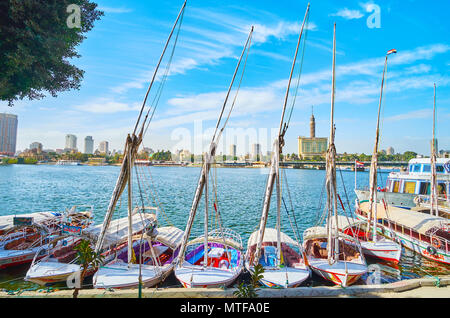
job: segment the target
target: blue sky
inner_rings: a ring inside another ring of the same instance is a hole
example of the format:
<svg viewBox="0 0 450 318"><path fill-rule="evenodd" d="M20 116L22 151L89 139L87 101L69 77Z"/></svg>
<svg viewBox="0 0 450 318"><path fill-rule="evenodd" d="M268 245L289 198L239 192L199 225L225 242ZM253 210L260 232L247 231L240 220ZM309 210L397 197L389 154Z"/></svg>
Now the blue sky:
<svg viewBox="0 0 450 318"><path fill-rule="evenodd" d="M447 15L450 10L450 2L400 1L311 1L311 7L300 88L290 127L287 133L285 152L297 152L297 135L309 136L309 118L313 104L316 121L316 136L329 136L329 126L333 24L337 23L336 92L336 146L339 153L345 152L372 153L379 94L384 56L389 49L396 48L398 53L389 57L382 121L381 149L393 146L396 152L412 151L429 154L432 127L433 83L437 83L437 135L440 149L450 149L450 26ZM265 153L272 142L270 132L278 127L288 77L300 26L308 1L267 0L231 1L189 0L171 70L154 119L144 142L144 146L156 149L194 149L202 137L207 144L216 120L237 61L251 26L255 26L253 42L240 92L228 127L235 132L243 132L249 135L248 145L259 140ZM85 135L92 135L96 148L101 140L109 140L111 149L122 149L126 135L133 127L148 84L171 27L182 4L182 0L134 1L98 0L98 4L105 14L78 49L82 57L72 61L86 71L81 90L62 93L56 98L50 96L38 101L20 100L12 109L0 102L0 110L19 115L18 149L23 150L36 140L42 142L45 149L64 148L65 133L78 135L78 148L83 149ZM370 2L380 7L381 28L369 28L367 21L371 13L365 10ZM238 153L250 151L250 146L238 141ZM224 135L222 152L227 153L230 140Z"/></svg>

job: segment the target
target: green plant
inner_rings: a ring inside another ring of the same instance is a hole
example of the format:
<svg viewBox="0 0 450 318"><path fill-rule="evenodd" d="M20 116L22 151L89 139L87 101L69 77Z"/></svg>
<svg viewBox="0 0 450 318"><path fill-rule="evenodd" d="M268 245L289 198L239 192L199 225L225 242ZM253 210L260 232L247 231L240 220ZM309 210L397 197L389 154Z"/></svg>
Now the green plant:
<svg viewBox="0 0 450 318"><path fill-rule="evenodd" d="M238 290L232 294L238 298L256 298L257 296L257 287L259 286L259 282L263 277L264 270L263 265L259 264L255 266L250 280L251 284L247 284L243 282L241 282L238 286Z"/></svg>
<svg viewBox="0 0 450 318"><path fill-rule="evenodd" d="M254 288L258 287L259 283L258 283L263 277L264 269L262 265L260 264L259 264L254 267L254 270L251 276L251 280L253 288Z"/></svg>
<svg viewBox="0 0 450 318"><path fill-rule="evenodd" d="M241 282L238 286L238 290L232 294L238 298L256 298L257 296L256 292L252 285L248 285L243 282Z"/></svg>
<svg viewBox="0 0 450 318"><path fill-rule="evenodd" d="M99 253L95 252L92 248L89 240L83 239L80 244L73 248L77 251L78 260L81 266L80 283L81 285L82 283L89 267L92 267L95 271L103 262L104 257ZM73 298L77 298L81 286L80 288L76 287L73 294Z"/></svg>

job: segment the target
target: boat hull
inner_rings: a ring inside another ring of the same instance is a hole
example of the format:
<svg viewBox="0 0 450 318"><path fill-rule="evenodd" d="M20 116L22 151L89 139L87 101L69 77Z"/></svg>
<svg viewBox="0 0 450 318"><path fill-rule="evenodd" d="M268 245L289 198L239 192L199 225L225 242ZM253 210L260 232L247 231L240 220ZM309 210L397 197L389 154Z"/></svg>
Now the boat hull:
<svg viewBox="0 0 450 318"><path fill-rule="evenodd" d="M437 249L435 253L431 254L429 250L430 243L419 240L409 236L405 234L400 231L395 231L388 227L382 224L379 224L378 229L379 233L389 239L393 240L397 240L402 246L419 254L428 259L441 263L446 264L450 264L450 254L442 250ZM362 220L367 220L357 210L356 217Z"/></svg>
<svg viewBox="0 0 450 318"><path fill-rule="evenodd" d="M16 251L18 250L10 251L0 250L0 269L3 269L12 267L25 264L31 263L36 253L36 249L31 249L33 250ZM42 259L45 255L41 256L36 259Z"/></svg>
<svg viewBox="0 0 450 318"><path fill-rule="evenodd" d="M110 264L102 267L94 274L93 283L94 288L99 289L116 288L114 289L129 288L139 288L139 264L131 264L131 265L124 263L116 263L114 264ZM173 271L173 264L160 266L158 271L154 265L142 265L141 269L142 283L143 287L152 287L161 282Z"/></svg>
<svg viewBox="0 0 450 318"><path fill-rule="evenodd" d="M383 260L387 262L391 262L397 264L399 263L401 256L402 250L400 245L392 241L389 241L383 238L381 241L374 242L370 241L360 241L362 253L367 256ZM346 242L355 246L354 242L350 240L346 240Z"/></svg>
<svg viewBox="0 0 450 318"><path fill-rule="evenodd" d="M77 272L81 272L81 266L77 264L64 264L56 262L41 262L43 263L38 263L30 268L27 273L24 280L36 283L42 285L46 285L64 282L66 282ZM85 275L85 278L90 276L94 274L94 270L88 270Z"/></svg>
<svg viewBox="0 0 450 318"><path fill-rule="evenodd" d="M242 267L240 264L238 268L232 270L209 267L203 268L203 266L198 266L185 262L183 265L175 269L175 276L185 288L217 288L225 286L226 287L230 286L235 281L242 271Z"/></svg>
<svg viewBox="0 0 450 318"><path fill-rule="evenodd" d="M362 264L358 264L347 262L347 271L345 262L341 261L337 262L330 266L326 259L309 259L309 265L315 273L325 279L339 286L347 287L353 284L359 280L361 276L367 272L367 267Z"/></svg>
<svg viewBox="0 0 450 318"><path fill-rule="evenodd" d="M299 286L310 277L311 271L309 267L303 266L298 268L294 267L275 268L271 267L264 267L264 272L261 274L263 278L258 281L266 287L273 288L294 288ZM249 265L246 261L246 268L252 275L254 271L254 267Z"/></svg>

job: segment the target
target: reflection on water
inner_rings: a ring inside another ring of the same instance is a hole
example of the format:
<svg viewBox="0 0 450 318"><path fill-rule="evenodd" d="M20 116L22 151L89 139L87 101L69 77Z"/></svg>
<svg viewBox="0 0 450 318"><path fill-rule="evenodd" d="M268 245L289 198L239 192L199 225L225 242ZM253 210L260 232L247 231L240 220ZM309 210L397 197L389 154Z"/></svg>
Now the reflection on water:
<svg viewBox="0 0 450 318"><path fill-rule="evenodd" d="M15 214L53 210L61 211L74 205L90 204L94 206L95 222L101 225L119 172L119 167L109 166L100 167L80 166L58 166L42 165L36 166L13 165L0 167L0 215ZM245 247L251 233L257 229L260 216L268 169L222 168L217 170L219 208L224 226L232 228L240 234ZM160 219L162 224L166 225L165 214L172 224L184 230L200 172L200 168L182 167L146 167L138 169L146 174L140 183L146 198L157 197L163 208ZM325 170L309 170L285 169L295 218L300 233L317 222L317 218L322 212L325 196L323 191ZM450 273L450 268L426 259L404 248L400 265L380 263L373 259L367 258L368 264L378 264L382 283L431 275L446 274ZM27 288L38 286L21 280L28 268L26 265L7 270L0 270L0 288L14 289L19 287ZM339 193L347 211L353 209L353 203L356 197L354 193L354 172L344 171L337 173ZM203 220L204 200L202 200L193 226L191 239L203 232ZM276 200L272 200L271 210L267 225L274 228L276 221ZM368 185L368 172L357 172L358 188ZM283 213L282 231L294 238L285 213ZM126 217L127 203L123 201L114 217ZM314 276L312 281L305 283L313 286L329 284ZM171 277L163 284L167 286L180 286L175 278ZM370 282L370 273L362 278L361 285ZM383 172L379 182L385 182L387 174ZM134 191L135 202L139 203L138 191ZM12 279L18 279L12 282L1 283ZM341 174L346 188L342 186ZM139 186L135 183L135 190Z"/></svg>

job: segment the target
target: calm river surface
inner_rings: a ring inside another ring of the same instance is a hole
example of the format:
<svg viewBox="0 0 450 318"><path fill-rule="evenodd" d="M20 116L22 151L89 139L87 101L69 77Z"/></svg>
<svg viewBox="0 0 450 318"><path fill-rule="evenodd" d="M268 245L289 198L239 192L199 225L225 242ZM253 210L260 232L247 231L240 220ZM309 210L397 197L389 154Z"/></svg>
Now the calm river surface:
<svg viewBox="0 0 450 318"><path fill-rule="evenodd" d="M0 167L0 215L16 214L46 211L61 211L74 205L93 205L96 224L101 224L120 170L118 166L67 166L45 165L10 165ZM233 229L241 235L245 247L250 234L257 228L260 217L264 192L268 169L242 168L217 168L217 194L223 225ZM135 179L133 194L136 203L141 204L140 185L146 206L157 196L162 209L172 224L184 230L198 180L200 168L192 167L141 167L136 169L140 174L139 183ZM322 212L325 198L324 188L325 170L284 169L287 182L283 180L283 191L286 204L290 206L289 196L291 199L294 213L299 232L303 233L306 228L315 225ZM382 282L390 282L407 278L414 278L431 274L448 274L450 269L404 249L400 265L395 267L380 263ZM337 172L338 189L346 209L347 215L351 215L356 197L354 193L355 172L343 170ZM29 266L22 266L14 269L0 271L0 288L13 289L35 285L21 281ZM190 239L203 232L203 222L204 200L200 204ZM368 187L368 172L357 172L357 187ZM293 237L287 214L283 211L283 231ZM273 203L267 225L274 227L276 220L276 209ZM126 200L124 199L114 217L126 217ZM380 173L379 182L382 186L386 182L387 173ZM169 279L167 283L171 286L177 284L176 279ZM311 284L317 285L325 283L317 278ZM163 225L167 224L161 212L160 220ZM368 277L363 277L362 285ZM368 259L369 264L374 262Z"/></svg>

